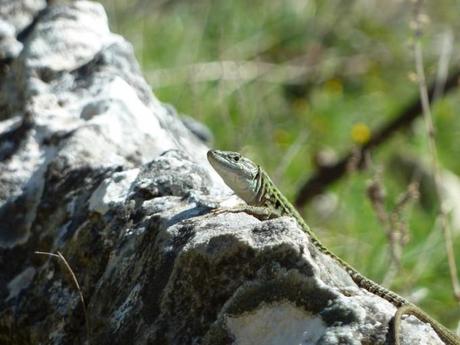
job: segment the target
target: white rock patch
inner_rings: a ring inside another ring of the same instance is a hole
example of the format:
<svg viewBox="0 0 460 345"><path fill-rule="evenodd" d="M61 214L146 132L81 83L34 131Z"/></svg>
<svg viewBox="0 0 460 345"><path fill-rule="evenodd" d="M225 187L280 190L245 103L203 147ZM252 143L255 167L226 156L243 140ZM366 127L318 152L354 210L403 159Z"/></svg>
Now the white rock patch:
<svg viewBox="0 0 460 345"><path fill-rule="evenodd" d="M226 317L226 323L227 327L234 336L237 345L254 345L258 344L271 345L288 345L315 344L326 331L326 326L320 317L311 314L303 310L288 302L283 302L267 305L263 305L254 312L246 313L237 317Z"/></svg>
<svg viewBox="0 0 460 345"><path fill-rule="evenodd" d="M129 192L131 184L133 183L139 173L139 169L133 169L125 171L119 173L115 173L112 177L105 179L93 193L89 201L89 210L99 213L103 215L110 209L110 207L124 202Z"/></svg>

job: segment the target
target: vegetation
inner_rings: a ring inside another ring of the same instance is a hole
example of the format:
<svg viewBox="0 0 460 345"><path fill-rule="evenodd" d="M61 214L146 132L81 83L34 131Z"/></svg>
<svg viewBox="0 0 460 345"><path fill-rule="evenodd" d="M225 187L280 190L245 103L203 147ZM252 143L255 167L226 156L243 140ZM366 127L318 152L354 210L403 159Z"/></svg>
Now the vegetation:
<svg viewBox="0 0 460 345"><path fill-rule="evenodd" d="M455 35L460 29L458 18L460 3L455 0L422 3L422 14L415 14L413 1L338 0L236 1L106 1L105 5L113 31L118 32L132 42L145 75L157 97L209 126L215 137L214 147L242 152L264 166L284 193L293 200L312 172L318 159L333 160L367 142L375 129L398 116L404 107L419 97L413 46L416 39L422 45L425 74L428 81L443 81L439 66L448 63L450 73L460 66ZM449 327L455 328L460 317L460 309L453 295L443 236L439 224L439 201L422 186L420 198L416 201L411 197L395 212L391 213L400 195L406 193L412 172L408 167L395 162L395 157L411 158L414 165L432 168L427 134L421 115L407 129L398 132L371 152L365 171L352 166L350 173L328 188L326 195L307 204L302 214L326 245L376 282L384 281L387 286L409 298ZM460 102L458 91L454 90L448 94L441 93L432 106L440 168L460 176L460 120L458 113ZM377 181L378 189L385 189L386 195L381 205L388 216L401 216L389 229L403 222L409 234L400 259L391 259L391 246L374 199L368 197L369 181ZM453 243L457 250L457 265L460 265L459 228ZM413 28L414 23L422 24L422 36L416 37ZM389 266L397 271L389 275Z"/></svg>

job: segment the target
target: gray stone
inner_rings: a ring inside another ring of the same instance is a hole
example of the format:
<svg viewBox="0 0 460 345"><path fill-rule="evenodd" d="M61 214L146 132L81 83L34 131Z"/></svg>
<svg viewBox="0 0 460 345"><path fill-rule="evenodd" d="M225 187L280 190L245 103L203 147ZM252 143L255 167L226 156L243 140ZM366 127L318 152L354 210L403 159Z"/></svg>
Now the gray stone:
<svg viewBox="0 0 460 345"><path fill-rule="evenodd" d="M7 62L17 57L22 49L23 45L16 39L14 27L11 24L0 19L0 61Z"/></svg>
<svg viewBox="0 0 460 345"><path fill-rule="evenodd" d="M39 14L46 6L46 0L0 0L0 20L8 23L14 30L14 36L18 35L24 30L32 24L34 20Z"/></svg>

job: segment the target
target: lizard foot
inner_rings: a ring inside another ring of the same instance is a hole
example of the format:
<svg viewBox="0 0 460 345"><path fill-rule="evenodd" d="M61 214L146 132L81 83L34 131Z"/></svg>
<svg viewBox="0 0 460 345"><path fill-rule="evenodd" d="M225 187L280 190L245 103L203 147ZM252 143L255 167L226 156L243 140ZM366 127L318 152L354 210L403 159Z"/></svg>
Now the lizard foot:
<svg viewBox="0 0 460 345"><path fill-rule="evenodd" d="M266 220L276 218L280 216L280 214L267 207L261 207L245 205L229 208L218 208L211 210L210 214L216 215L227 212L232 213L238 213L243 212L253 216L260 220Z"/></svg>

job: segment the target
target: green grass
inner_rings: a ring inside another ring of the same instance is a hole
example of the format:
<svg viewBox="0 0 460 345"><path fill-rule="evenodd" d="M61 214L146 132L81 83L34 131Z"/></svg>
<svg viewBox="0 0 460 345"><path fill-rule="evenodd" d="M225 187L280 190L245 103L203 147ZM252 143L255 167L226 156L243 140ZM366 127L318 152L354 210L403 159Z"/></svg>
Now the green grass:
<svg viewBox="0 0 460 345"><path fill-rule="evenodd" d="M409 77L415 69L411 47L413 35L409 27L412 19L411 2L389 1L297 1L275 2L238 0L231 1L167 1L155 7L147 2L106 1L112 30L123 35L134 45L137 56L156 96L208 125L216 137L215 147L244 152L271 172L281 189L292 199L313 168L312 158L319 150L330 149L339 157L353 147L352 130L357 123L362 123L372 129L391 119L418 94L417 85ZM399 178L399 172L388 163L395 154L412 155L425 162L429 162L426 134L422 123L419 119L410 130L396 135L372 154L373 165L369 170L346 177L327 191L338 197L338 205L333 213L324 218L311 204L304 211L305 218L328 246L371 278L381 281L388 267L388 249L386 237L366 195L366 186L377 168L383 169L382 182L387 190L387 207L391 207L396 199L407 187L407 182ZM406 296L421 288L427 288L428 294L418 304L449 327L455 327L460 317L460 311L452 296L442 235L436 227L436 200L428 208L416 203L403 212L412 237L404 252L401 271L390 287ZM242 73L240 80L225 80L218 74L201 82L202 71L185 78L180 69L199 63L219 61L270 63L283 67L296 65L310 68L304 77L267 81L276 73L272 71L251 79ZM460 175L460 120L457 113L460 103L458 92L440 100L433 108L440 162L442 167ZM426 73L430 81L435 76L441 49L441 36L447 31L458 32L460 24L457 17L460 7L456 0L426 3L425 12L429 19L422 38ZM161 69L166 69L166 74L176 82L151 77ZM292 154L291 159L280 164L288 149ZM457 235L454 246L459 247L460 240Z"/></svg>

